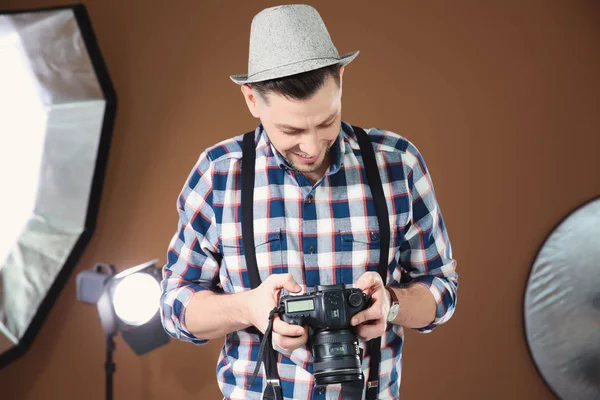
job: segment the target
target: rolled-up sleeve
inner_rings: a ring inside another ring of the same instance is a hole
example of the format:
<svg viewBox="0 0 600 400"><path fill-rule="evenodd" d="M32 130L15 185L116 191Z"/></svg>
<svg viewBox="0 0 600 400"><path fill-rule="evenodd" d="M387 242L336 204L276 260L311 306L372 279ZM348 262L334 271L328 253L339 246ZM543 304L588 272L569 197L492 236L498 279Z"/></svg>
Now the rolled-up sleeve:
<svg viewBox="0 0 600 400"><path fill-rule="evenodd" d="M218 237L214 212L212 205L213 198L212 179L212 164L206 153L203 153L190 173L178 198L177 205L179 217L178 228L169 245L167 256L167 262L163 269L161 286L162 292L160 304L161 312L161 319L166 332L172 337L197 344L205 344L207 340L196 337L187 329L185 318L186 309L193 295L197 292L203 290L215 290L219 271L218 252Z"/></svg>
<svg viewBox="0 0 600 400"><path fill-rule="evenodd" d="M419 284L428 288L436 302L436 313L435 318L430 325L415 330L424 333L430 332L436 327L448 321L454 313L457 301L458 275L456 271L456 262L453 258L451 245L443 218L437 202L432 181L423 158L414 145L409 144L405 153L410 203L410 214L409 223L405 232L405 240L400 250L400 263L403 269L409 273L411 284Z"/></svg>

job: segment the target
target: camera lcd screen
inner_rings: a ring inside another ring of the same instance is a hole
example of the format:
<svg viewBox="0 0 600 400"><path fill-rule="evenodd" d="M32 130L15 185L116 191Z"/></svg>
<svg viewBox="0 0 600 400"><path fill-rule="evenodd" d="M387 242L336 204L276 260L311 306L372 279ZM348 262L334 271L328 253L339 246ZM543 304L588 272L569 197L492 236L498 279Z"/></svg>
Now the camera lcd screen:
<svg viewBox="0 0 600 400"><path fill-rule="evenodd" d="M295 312L310 311L314 310L314 300L312 299L306 299L304 300L288 301L287 304L287 312Z"/></svg>

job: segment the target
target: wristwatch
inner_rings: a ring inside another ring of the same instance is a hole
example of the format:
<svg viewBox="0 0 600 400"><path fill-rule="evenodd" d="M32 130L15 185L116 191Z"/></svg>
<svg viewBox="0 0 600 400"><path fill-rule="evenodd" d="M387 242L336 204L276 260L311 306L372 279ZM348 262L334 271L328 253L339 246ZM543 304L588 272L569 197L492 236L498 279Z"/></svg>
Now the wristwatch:
<svg viewBox="0 0 600 400"><path fill-rule="evenodd" d="M387 322L391 322L396 319L399 313L400 309L400 305L396 294L394 290L390 287L387 286L385 287L390 294L391 302L390 308L386 319Z"/></svg>

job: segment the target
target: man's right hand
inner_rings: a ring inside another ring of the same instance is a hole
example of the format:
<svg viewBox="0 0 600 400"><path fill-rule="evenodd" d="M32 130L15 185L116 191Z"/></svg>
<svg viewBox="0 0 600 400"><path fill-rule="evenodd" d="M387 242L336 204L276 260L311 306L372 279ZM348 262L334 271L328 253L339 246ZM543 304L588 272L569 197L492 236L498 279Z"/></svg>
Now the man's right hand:
<svg viewBox="0 0 600 400"><path fill-rule="evenodd" d="M291 274L276 274L270 276L262 282L260 286L251 291L252 298L249 306L251 323L264 334L268 324L269 313L272 309L279 306L279 298L281 289L285 289L291 293L297 293L301 291L301 287L296 283ZM278 314L275 314L273 325L273 331L272 338L273 344L290 353L307 342L308 335L307 328L286 323L280 319Z"/></svg>

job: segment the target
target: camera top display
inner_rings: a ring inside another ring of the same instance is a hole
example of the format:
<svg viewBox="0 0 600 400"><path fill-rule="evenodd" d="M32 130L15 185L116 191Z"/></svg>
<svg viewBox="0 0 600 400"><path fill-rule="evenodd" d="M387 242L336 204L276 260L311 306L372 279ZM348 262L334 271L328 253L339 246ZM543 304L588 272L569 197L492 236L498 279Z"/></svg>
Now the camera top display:
<svg viewBox="0 0 600 400"><path fill-rule="evenodd" d="M355 314L369 307L372 299L370 295L365 294L360 288L349 288L344 284L336 284L334 285L320 285L303 295L285 295L280 298L281 319L287 323L299 325L307 325L316 330L326 330L347 329L351 327L350 320Z"/></svg>

